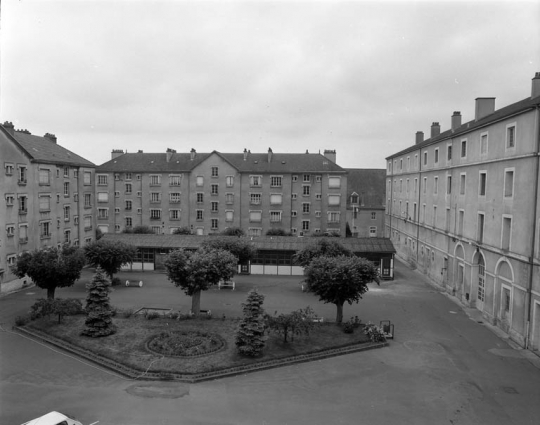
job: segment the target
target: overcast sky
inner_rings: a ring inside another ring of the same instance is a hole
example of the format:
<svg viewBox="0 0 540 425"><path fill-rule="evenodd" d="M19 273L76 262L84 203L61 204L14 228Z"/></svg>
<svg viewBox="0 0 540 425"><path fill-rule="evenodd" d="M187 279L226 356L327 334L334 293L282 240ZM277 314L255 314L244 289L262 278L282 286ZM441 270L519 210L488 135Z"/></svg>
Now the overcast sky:
<svg viewBox="0 0 540 425"><path fill-rule="evenodd" d="M0 119L38 135L55 133L59 144L99 165L110 159L111 149L164 153L168 147L184 153L194 148L199 152L241 152L246 148L254 152L316 152L335 148L339 165L348 168L385 168L384 158L413 144L416 131L423 131L428 138L432 121L439 121L443 131L449 128L452 111L462 111L463 123L473 118L475 97L496 97L496 109L530 96L531 80L540 68L540 1L469 2L407 1L392 2L338 1L95 1L1 0L0 79Z"/></svg>

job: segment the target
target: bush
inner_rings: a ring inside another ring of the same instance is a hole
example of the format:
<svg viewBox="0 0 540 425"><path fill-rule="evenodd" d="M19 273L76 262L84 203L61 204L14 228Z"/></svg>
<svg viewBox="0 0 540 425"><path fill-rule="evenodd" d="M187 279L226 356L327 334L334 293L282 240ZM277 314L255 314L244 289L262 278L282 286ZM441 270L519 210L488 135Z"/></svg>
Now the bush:
<svg viewBox="0 0 540 425"><path fill-rule="evenodd" d="M351 319L343 324L343 331L346 333L350 334L354 333L354 330L358 328L360 325L360 321L357 315L353 317L351 317Z"/></svg>
<svg viewBox="0 0 540 425"><path fill-rule="evenodd" d="M156 319L160 317L160 314L156 312L149 312L151 313L147 313L145 316L147 320L151 320Z"/></svg>
<svg viewBox="0 0 540 425"><path fill-rule="evenodd" d="M30 320L28 316L17 316L15 319L15 325L18 326L25 326Z"/></svg>
<svg viewBox="0 0 540 425"><path fill-rule="evenodd" d="M81 314L84 312L81 301L77 299L39 299L31 306L30 319L34 320L45 316L49 317L54 314L58 315L58 323L61 323L64 316L71 315Z"/></svg>
<svg viewBox="0 0 540 425"><path fill-rule="evenodd" d="M385 342L386 340L383 330L379 327L375 325L370 323L370 324L366 325L364 329L364 333L369 337L372 342Z"/></svg>
<svg viewBox="0 0 540 425"><path fill-rule="evenodd" d="M133 316L134 312L135 311L131 308L126 308L128 309L122 309L121 311L121 315L125 318L129 318ZM118 315L118 312L117 313Z"/></svg>
<svg viewBox="0 0 540 425"><path fill-rule="evenodd" d="M266 315L266 326L272 331L283 336L283 342L287 344L289 335L292 343L295 335L309 335L315 326L315 322L313 320L315 317L314 311L309 306L304 309L300 309L287 314L281 314L278 316L272 316Z"/></svg>
<svg viewBox="0 0 540 425"><path fill-rule="evenodd" d="M116 286L121 285L121 280L117 277L116 277L112 279L111 284L112 286Z"/></svg>

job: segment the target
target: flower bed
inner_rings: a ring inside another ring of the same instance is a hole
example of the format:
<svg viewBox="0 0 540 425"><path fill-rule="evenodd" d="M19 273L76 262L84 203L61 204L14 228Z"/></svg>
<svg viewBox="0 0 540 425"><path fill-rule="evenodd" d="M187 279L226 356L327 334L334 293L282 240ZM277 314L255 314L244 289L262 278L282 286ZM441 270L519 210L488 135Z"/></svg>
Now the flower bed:
<svg viewBox="0 0 540 425"><path fill-rule="evenodd" d="M178 331L174 332L162 332L157 335L150 338L146 345L146 347L149 351L169 357L188 357L201 356L216 352L225 347L225 341L219 335L205 332L193 331Z"/></svg>

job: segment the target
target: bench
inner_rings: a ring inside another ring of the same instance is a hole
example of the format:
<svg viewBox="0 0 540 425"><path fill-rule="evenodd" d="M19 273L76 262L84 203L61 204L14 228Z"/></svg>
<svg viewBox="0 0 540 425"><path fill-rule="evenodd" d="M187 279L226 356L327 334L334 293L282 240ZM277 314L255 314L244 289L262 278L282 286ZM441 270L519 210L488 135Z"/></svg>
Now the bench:
<svg viewBox="0 0 540 425"><path fill-rule="evenodd" d="M380 322L380 327L382 330L385 337L385 338L390 339L394 339L394 326L391 322L390 320L384 320Z"/></svg>
<svg viewBox="0 0 540 425"><path fill-rule="evenodd" d="M143 281L139 281L139 283L134 282L133 285L136 286L143 287ZM126 280L125 285L126 287L130 287L128 286L132 285L129 280Z"/></svg>
<svg viewBox="0 0 540 425"><path fill-rule="evenodd" d="M218 288L220 291L222 287L225 288L232 288L232 290L235 290L235 282L231 280L227 281L219 281L218 284Z"/></svg>
<svg viewBox="0 0 540 425"><path fill-rule="evenodd" d="M201 315L205 315L209 317L213 316L212 315L211 310L207 310L201 309L199 310L200 314ZM193 311L191 310L190 309L189 314L192 318L194 315Z"/></svg>

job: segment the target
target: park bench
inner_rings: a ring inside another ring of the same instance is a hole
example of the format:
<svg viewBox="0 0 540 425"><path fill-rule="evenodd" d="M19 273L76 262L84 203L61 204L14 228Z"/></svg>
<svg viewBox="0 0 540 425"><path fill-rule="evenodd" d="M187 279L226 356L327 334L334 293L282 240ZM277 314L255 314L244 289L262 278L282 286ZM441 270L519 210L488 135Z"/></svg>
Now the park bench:
<svg viewBox="0 0 540 425"><path fill-rule="evenodd" d="M127 287L132 286L130 285L136 286L143 287L143 282L142 280L137 283L135 282L131 283L129 280L126 280L125 285Z"/></svg>
<svg viewBox="0 0 540 425"><path fill-rule="evenodd" d="M235 290L235 282L231 280L227 281L220 280L218 283L218 288L220 291L222 287L225 288L230 288L233 290Z"/></svg>
<svg viewBox="0 0 540 425"><path fill-rule="evenodd" d="M394 339L394 326L391 322L390 320L384 320L380 322L380 327L382 330L385 337L385 338L390 339Z"/></svg>
<svg viewBox="0 0 540 425"><path fill-rule="evenodd" d="M213 316L212 315L211 310L208 310L200 309L200 315L205 315L209 317ZM190 309L189 314L192 318L194 315L193 311L191 310Z"/></svg>

